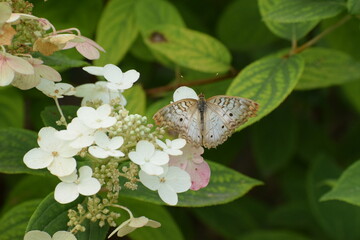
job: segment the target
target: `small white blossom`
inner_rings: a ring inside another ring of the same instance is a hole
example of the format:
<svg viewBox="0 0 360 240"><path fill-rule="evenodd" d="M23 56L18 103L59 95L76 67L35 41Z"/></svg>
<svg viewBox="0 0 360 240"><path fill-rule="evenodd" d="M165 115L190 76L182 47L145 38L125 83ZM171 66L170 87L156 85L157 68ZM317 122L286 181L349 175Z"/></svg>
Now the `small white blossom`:
<svg viewBox="0 0 360 240"><path fill-rule="evenodd" d="M140 170L139 175L140 180L142 184L151 190L157 191L161 199L166 203L170 205L176 205L178 201L177 193L185 192L190 189L191 183L190 175L185 171L177 167L169 167L165 166L163 175L155 176L151 176L145 173L144 171Z"/></svg>
<svg viewBox="0 0 360 240"><path fill-rule="evenodd" d="M175 102L184 99L189 99L187 98L199 100L199 98L195 91L191 88L184 86L177 88L174 92L173 97L173 101Z"/></svg>
<svg viewBox="0 0 360 240"><path fill-rule="evenodd" d="M26 153L23 160L27 167L34 169L41 169L47 167L50 172L54 175L59 177L66 176L70 174L75 170L76 166L76 162L73 157L79 152L79 149L72 148L67 141L58 138L56 134L57 130L51 127L43 127L39 132L38 136L38 140L39 148L32 149Z"/></svg>
<svg viewBox="0 0 360 240"><path fill-rule="evenodd" d="M107 88L107 82L103 81L99 81L94 84L84 84L77 87L76 86L76 91L75 96L83 98L81 103L83 107L88 101L93 102L99 100L101 100L103 104L110 104L111 101L115 99L119 99L119 104L120 104L124 106L128 103L127 102L125 98L121 93L119 90L115 90Z"/></svg>
<svg viewBox="0 0 360 240"><path fill-rule="evenodd" d="M144 140L142 140L137 143L136 147L136 151L133 151L129 153L129 157L131 161L140 166L143 171L150 175L158 175L162 174L164 170L161 166L167 164L169 160L169 158L168 154L162 151L156 150L155 151L155 147L151 142Z"/></svg>
<svg viewBox="0 0 360 240"><path fill-rule="evenodd" d="M63 95L70 96L75 94L75 89L71 84L63 83L55 83L52 81L42 78L41 77L39 85L38 85L35 87L49 97L54 98L62 98L65 96Z"/></svg>
<svg viewBox="0 0 360 240"><path fill-rule="evenodd" d="M158 139L156 139L156 143L162 148L163 148L164 152L168 153L170 155L175 156L182 155L183 153L180 149L184 147L186 144L186 140L184 139L179 138L179 139L172 140L172 141L168 139L165 140L165 143Z"/></svg>
<svg viewBox="0 0 360 240"><path fill-rule="evenodd" d="M110 116L111 112L111 108L109 104L104 104L99 107L95 110L94 108L90 107L80 107L77 112L77 115L82 122L88 127L94 129L107 128L113 126L116 122L116 118Z"/></svg>
<svg viewBox="0 0 360 240"><path fill-rule="evenodd" d="M147 218L148 217L142 216L141 217L135 218L133 217L129 219L124 222L113 231L108 237L109 238L115 234L116 232L118 237L122 237L132 232L138 228L140 228L146 226L154 228L157 228L161 226L162 225L158 222Z"/></svg>
<svg viewBox="0 0 360 240"><path fill-rule="evenodd" d="M76 238L72 233L65 231L59 231L54 234L52 238L47 232L46 232L38 230L34 230L27 232L24 237L24 240L76 240Z"/></svg>
<svg viewBox="0 0 360 240"><path fill-rule="evenodd" d="M110 156L115 157L122 157L126 155L119 150L115 150L121 147L124 142L124 138L120 136L114 137L111 139L103 132L97 132L95 135L95 142L97 146L93 146L89 147L89 153L95 157L103 159L104 158L106 158Z"/></svg>
<svg viewBox="0 0 360 240"><path fill-rule="evenodd" d="M89 166L84 166L79 169L79 178L77 175L75 170L71 175L65 177L61 177L62 182L57 185L55 189L54 196L55 200L63 204L69 203L75 200L80 194L85 196L89 196L97 193L101 189L101 185L97 179L92 177L93 171Z"/></svg>
<svg viewBox="0 0 360 240"><path fill-rule="evenodd" d="M98 76L104 76L104 77L108 82L107 84L108 88L115 90L123 90L131 88L133 84L137 81L140 75L136 70L130 70L124 73L122 72L120 68L115 65L111 64L108 64L103 67L83 67L83 71L84 70L91 74Z"/></svg>
<svg viewBox="0 0 360 240"><path fill-rule="evenodd" d="M82 148L90 146L94 141L94 129L92 129L83 124L83 122L78 118L74 118L68 125L66 130L62 130L56 133L57 136L61 139L69 141L69 145L74 148Z"/></svg>

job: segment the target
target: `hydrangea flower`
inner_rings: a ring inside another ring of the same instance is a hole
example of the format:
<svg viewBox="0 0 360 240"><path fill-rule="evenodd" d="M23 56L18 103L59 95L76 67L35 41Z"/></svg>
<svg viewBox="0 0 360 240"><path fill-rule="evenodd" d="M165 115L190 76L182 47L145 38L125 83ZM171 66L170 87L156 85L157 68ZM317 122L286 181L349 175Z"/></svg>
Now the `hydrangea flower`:
<svg viewBox="0 0 360 240"><path fill-rule="evenodd" d="M116 232L118 237L122 237L132 232L138 228L140 228L146 226L154 228L157 228L161 226L162 225L158 222L147 218L148 217L143 216L136 218L132 217L129 219L125 221L112 232L108 237L109 238L115 234Z"/></svg>
<svg viewBox="0 0 360 240"><path fill-rule="evenodd" d="M71 175L59 178L63 181L57 185L55 189L54 196L55 200L63 204L69 203L75 200L80 194L85 196L89 196L95 194L100 190L101 186L100 182L95 178L92 177L93 171L89 166L82 166L79 170L79 178L77 175L75 170Z"/></svg>
<svg viewBox="0 0 360 240"><path fill-rule="evenodd" d="M107 128L113 126L116 122L116 118L110 116L111 112L111 108L109 104L104 104L99 107L95 110L94 108L90 107L80 107L77 112L77 115L82 122L88 127L94 129Z"/></svg>
<svg viewBox="0 0 360 240"><path fill-rule="evenodd" d="M66 43L75 38L77 36L74 34L55 34L43 38L39 38L35 41L33 45L33 49L34 51L38 51L43 54L43 55L48 56L52 55L55 51L59 51L65 47Z"/></svg>
<svg viewBox="0 0 360 240"><path fill-rule="evenodd" d="M76 149L69 146L68 142L58 138L56 134L57 130L51 127L43 127L39 132L38 136L38 140L39 148L32 149L25 154L23 160L27 167L34 169L41 169L47 167L50 172L54 175L61 177L69 175L75 170L76 166L76 162L73 157L79 152L79 149Z"/></svg>
<svg viewBox="0 0 360 240"><path fill-rule="evenodd" d="M103 52L105 52L105 51L102 47L92 40L83 36L78 36L73 37L74 38L67 42L63 49L69 49L75 47L78 52L86 58L90 60L94 60L99 58L100 56L99 50Z"/></svg>
<svg viewBox="0 0 360 240"><path fill-rule="evenodd" d="M120 104L124 106L128 103L127 102L125 98L121 93L119 90L115 90L107 88L107 82L103 81L99 81L94 84L84 84L77 87L76 86L76 91L75 96L84 98L83 99L80 105L84 106L89 100L91 102L101 100L103 104L108 104L114 99L120 99L119 104Z"/></svg>
<svg viewBox="0 0 360 240"><path fill-rule="evenodd" d="M191 184L191 180L189 174L185 171L177 167L172 166L170 167L164 166L164 173L158 176L152 176L148 174L141 170L139 172L139 177L142 184L151 190L157 191L161 199L166 203L170 205L176 205L178 201L177 193L185 192L190 189Z"/></svg>
<svg viewBox="0 0 360 240"><path fill-rule="evenodd" d="M182 155L183 153L180 149L184 147L186 143L186 140L184 139L178 138L180 139L171 140L167 139L166 138L165 143L158 139L156 139L156 143L167 153L174 156Z"/></svg>
<svg viewBox="0 0 360 240"><path fill-rule="evenodd" d="M138 79L140 75L136 70L130 70L124 73L122 72L120 68L115 65L111 64L108 64L103 67L83 67L83 71L84 70L91 74L98 76L104 76L104 77L108 82L107 84L108 88L115 90L123 90L131 88L133 85Z"/></svg>
<svg viewBox="0 0 360 240"><path fill-rule="evenodd" d="M115 157L121 157L125 156L125 154L119 150L115 150L121 147L124 142L124 138L120 136L114 137L111 139L103 132L97 132L94 137L95 137L95 142L97 146L93 146L89 147L89 153L95 157L102 159L106 158L110 156Z"/></svg>
<svg viewBox="0 0 360 240"><path fill-rule="evenodd" d="M62 98L65 96L63 95L69 96L74 95L75 91L75 89L72 85L65 83L55 83L52 81L42 78L40 79L40 83L35 87L49 97L54 98Z"/></svg>
<svg viewBox="0 0 360 240"><path fill-rule="evenodd" d="M136 147L136 151L131 151L128 155L131 161L140 166L141 169L145 172L150 175L158 175L163 174L164 169L161 167L169 162L169 158L168 154L162 151L156 150L155 151L155 147L151 142L144 140L142 140L137 143Z"/></svg>
<svg viewBox="0 0 360 240"><path fill-rule="evenodd" d="M180 100L189 98L199 100L199 98L195 91L191 88L184 86L183 86L176 89L173 94L173 101L175 102Z"/></svg>
<svg viewBox="0 0 360 240"><path fill-rule="evenodd" d="M73 119L72 119L71 123L69 123L66 130L62 130L56 133L57 136L61 139L69 141L69 145L74 148L82 148L90 146L94 141L94 132L95 130L88 127L78 118L77 117Z"/></svg>
<svg viewBox="0 0 360 240"><path fill-rule="evenodd" d="M210 168L208 164L201 155L204 153L204 149L201 147L194 147L188 144L183 148L183 155L179 156L170 156L169 166L175 166L185 170L189 174L191 178L191 190L198 190L207 186L209 182L210 178L210 172L211 174Z"/></svg>
<svg viewBox="0 0 360 240"><path fill-rule="evenodd" d="M76 238L72 233L65 231L59 231L54 234L52 238L47 232L46 232L38 230L34 230L27 232L24 237L24 240L76 240Z"/></svg>
<svg viewBox="0 0 360 240"><path fill-rule="evenodd" d="M15 75L15 73L26 74L30 74L28 75L34 74L34 69L30 63L23 59L4 52L0 52L0 86L6 86L10 84L14 79Z"/></svg>

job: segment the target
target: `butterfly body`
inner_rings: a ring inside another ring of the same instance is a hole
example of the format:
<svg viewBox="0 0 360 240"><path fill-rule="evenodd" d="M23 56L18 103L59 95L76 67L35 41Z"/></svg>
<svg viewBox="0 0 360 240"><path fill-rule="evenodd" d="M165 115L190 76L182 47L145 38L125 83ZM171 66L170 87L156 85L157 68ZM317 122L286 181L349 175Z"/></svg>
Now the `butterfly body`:
<svg viewBox="0 0 360 240"><path fill-rule="evenodd" d="M159 110L153 117L157 125L164 126L179 133L180 137L184 138L188 142L196 147L201 146L208 148L213 148L221 144L235 131L237 127L245 123L250 117L254 117L258 108L258 104L250 99L221 95L212 97L206 100L203 94L199 94L199 100L193 99L183 99L170 104Z"/></svg>

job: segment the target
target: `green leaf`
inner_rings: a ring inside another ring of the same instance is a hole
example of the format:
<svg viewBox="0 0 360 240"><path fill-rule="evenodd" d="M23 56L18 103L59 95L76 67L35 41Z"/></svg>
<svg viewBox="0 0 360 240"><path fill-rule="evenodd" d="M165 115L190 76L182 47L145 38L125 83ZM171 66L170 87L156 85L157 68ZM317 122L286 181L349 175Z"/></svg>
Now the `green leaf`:
<svg viewBox="0 0 360 240"><path fill-rule="evenodd" d="M85 61L81 60L79 60L71 58L63 53L59 52L55 52L50 56L45 56L39 53L34 53L33 56L41 58L44 62L44 64L52 67L58 71L63 71L72 68L87 66L90 64Z"/></svg>
<svg viewBox="0 0 360 240"><path fill-rule="evenodd" d="M163 55L180 66L199 71L213 73L225 72L230 69L230 65L231 57L228 51L219 41L208 35L184 28L171 25L158 25L153 30L148 32L145 36L145 43L156 53Z"/></svg>
<svg viewBox="0 0 360 240"><path fill-rule="evenodd" d="M198 191L187 191L187 192L178 194L179 200L177 206L196 207L215 205L229 202L242 196L254 187L263 184L259 181L246 176L231 169L216 163L208 161L211 171L211 175L210 182L208 186ZM160 198L157 193L146 188L140 183L137 190L135 191L123 189L122 196L129 197L144 201L150 202L156 204L165 204Z"/></svg>
<svg viewBox="0 0 360 240"><path fill-rule="evenodd" d="M23 239L25 232L26 227L29 220L34 211L39 204L41 200L33 200L22 203L13 208L4 214L0 219L0 224L1 240L19 240Z"/></svg>
<svg viewBox="0 0 360 240"><path fill-rule="evenodd" d="M58 130L62 130L66 127L62 125L60 126L55 123L60 120L61 117L59 112L56 106L49 106L44 109L41 113L41 117L45 126L49 126L53 127ZM76 113L79 108L78 106L73 106L67 105L69 106L61 106L61 108L65 117L67 122L70 123L72 118L76 117Z"/></svg>
<svg viewBox="0 0 360 240"><path fill-rule="evenodd" d="M235 239L248 240L283 240L287 239L296 240L310 240L310 239L298 233L287 230L256 230L258 231L251 232L241 236L241 237Z"/></svg>
<svg viewBox="0 0 360 240"><path fill-rule="evenodd" d="M360 14L360 1L358 0L348 0L347 2L347 6L348 10L351 14Z"/></svg>
<svg viewBox="0 0 360 240"><path fill-rule="evenodd" d="M220 17L217 27L217 32L220 40L223 41L226 46L233 50L246 51L264 46L274 41L275 37L266 27L259 13L257 1L251 0L237 0L228 5Z"/></svg>
<svg viewBox="0 0 360 240"><path fill-rule="evenodd" d="M253 152L258 166L260 170L265 176L272 175L282 168L294 157L297 146L297 120L289 107L282 107L277 109L261 121L253 126L252 131L252 142ZM269 141L269 136L272 136L273 141Z"/></svg>
<svg viewBox="0 0 360 240"><path fill-rule="evenodd" d="M170 2L162 0L139 0L136 6L136 21L138 26L140 30L143 34L149 31L154 29L157 25L166 24L182 27L186 26L181 16L177 10Z"/></svg>
<svg viewBox="0 0 360 240"><path fill-rule="evenodd" d="M276 4L271 11L264 15L264 19L267 20L286 23L302 22L311 21L315 21L333 17L337 15L342 12L345 8L345 2L341 0L298 0L294 1L282 0L278 0Z"/></svg>
<svg viewBox="0 0 360 240"><path fill-rule="evenodd" d="M138 229L129 235L130 238L134 240L152 239L161 240L165 240L169 239L174 240L182 240L184 239L180 230L170 213L164 207L133 199L129 198L125 198L121 197L120 199L121 205L123 205L130 209L134 215L134 217L144 216L150 219L157 221L161 223L161 227L159 228L144 227ZM120 223L128 219L128 214L122 214L121 218L116 222Z"/></svg>
<svg viewBox="0 0 360 240"><path fill-rule="evenodd" d="M252 118L246 123L237 129L240 130L264 117L281 104L294 88L303 71L304 63L303 59L299 56L293 56L289 58L283 58L275 55L263 58L251 64L243 69L234 80L228 89L227 94L228 95L243 97L251 99L259 103L259 110L256 117Z"/></svg>
<svg viewBox="0 0 360 240"><path fill-rule="evenodd" d="M272 21L268 19L264 19L265 23L270 30L279 37L284 38L290 40L297 40L302 38L314 28L318 23L318 21L310 21L294 23L281 23ZM260 12L263 18L270 12L274 10L281 0L258 0Z"/></svg>
<svg viewBox="0 0 360 240"><path fill-rule="evenodd" d="M345 96L353 107L357 110L358 113L360 113L360 93L359 95L360 89L360 80L358 80L358 81L345 84L346 85L342 85L342 89L345 95Z"/></svg>
<svg viewBox="0 0 360 240"><path fill-rule="evenodd" d="M348 203L353 204L360 207L360 192L359 188L360 176L360 160L358 160L344 171L336 183L336 184L331 190L321 197L321 201L333 200L337 200L344 201Z"/></svg>
<svg viewBox="0 0 360 240"><path fill-rule="evenodd" d="M104 227L99 227L99 223L97 222L91 222L90 220L86 220L83 222L83 226L85 226L86 230L85 232L78 232L76 235L76 239L79 240L85 240L94 239L98 240L107 239L107 238L109 227L108 225L102 226Z"/></svg>
<svg viewBox="0 0 360 240"><path fill-rule="evenodd" d="M9 127L22 127L24 122L24 104L22 96L19 92L19 91L14 88L1 88L0 91L0 128Z"/></svg>
<svg viewBox="0 0 360 240"><path fill-rule="evenodd" d="M30 169L24 164L23 159L24 156L30 149L38 147L37 142L37 134L31 131L20 129L11 128L7 129L0 129L0 172L5 173L11 174L20 173L27 173L37 175L49 175L48 171L42 169L36 170Z"/></svg>
<svg viewBox="0 0 360 240"><path fill-rule="evenodd" d="M144 91L141 85L137 84L132 87L131 88L126 90L123 94L127 101L127 105L125 107L129 112L131 114L138 114L143 115L145 114L146 102L146 96Z"/></svg>
<svg viewBox="0 0 360 240"><path fill-rule="evenodd" d="M98 44L100 44L106 51L99 59L95 61L96 65L102 66L109 63L116 64L123 58L138 35L138 29L136 24L135 7L138 1L136 0L129 1L127 0L113 0L109 1L105 9L102 14L101 18L98 25L96 39Z"/></svg>
<svg viewBox="0 0 360 240"><path fill-rule="evenodd" d="M297 90L306 90L310 89L326 87L334 85L341 84L358 79L360 78L360 62L356 61L349 55L340 51L332 49L320 48L311 48L301 53L301 55L305 61L305 66L304 71L298 83L295 88Z"/></svg>
<svg viewBox="0 0 360 240"><path fill-rule="evenodd" d="M358 228L360 221L360 208L340 201L334 201L320 202L319 200L322 195L329 191L329 187L324 183L329 179L333 179L338 177L340 173L339 169L328 156L321 155L313 157L313 163L308 174L307 185L307 189L310 208L318 223L331 239L338 240L344 240L342 239L353 240L360 239L360 228Z"/></svg>

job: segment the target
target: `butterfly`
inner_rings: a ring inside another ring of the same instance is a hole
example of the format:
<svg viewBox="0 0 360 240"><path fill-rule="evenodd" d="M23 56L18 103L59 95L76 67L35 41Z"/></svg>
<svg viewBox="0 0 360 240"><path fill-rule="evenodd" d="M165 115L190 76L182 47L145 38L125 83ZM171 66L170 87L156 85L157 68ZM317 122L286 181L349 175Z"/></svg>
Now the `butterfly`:
<svg viewBox="0 0 360 240"><path fill-rule="evenodd" d="M206 100L203 94L199 94L199 100L190 98L179 100L164 107L157 112L153 117L157 125L168 127L168 129L177 132L181 138L184 138L187 142L196 147L203 146L207 148L213 148L225 142L229 136L231 136L238 126L242 125L251 117L255 117L259 106L257 103L252 100L244 98L223 95L213 96Z"/></svg>

